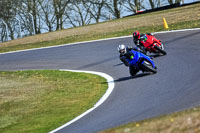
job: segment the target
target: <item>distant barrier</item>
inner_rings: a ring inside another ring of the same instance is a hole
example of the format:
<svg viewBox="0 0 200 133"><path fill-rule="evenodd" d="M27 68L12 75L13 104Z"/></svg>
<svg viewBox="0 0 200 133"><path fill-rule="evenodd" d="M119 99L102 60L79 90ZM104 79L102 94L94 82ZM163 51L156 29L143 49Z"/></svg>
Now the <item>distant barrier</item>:
<svg viewBox="0 0 200 133"><path fill-rule="evenodd" d="M140 14L151 13L152 12L165 10L179 7L191 5L195 4L200 3L200 1L195 2L186 4L181 4L179 3L165 6L153 9L142 11L139 12L135 14L127 15L129 16L124 16L123 18L131 16L140 15Z"/></svg>

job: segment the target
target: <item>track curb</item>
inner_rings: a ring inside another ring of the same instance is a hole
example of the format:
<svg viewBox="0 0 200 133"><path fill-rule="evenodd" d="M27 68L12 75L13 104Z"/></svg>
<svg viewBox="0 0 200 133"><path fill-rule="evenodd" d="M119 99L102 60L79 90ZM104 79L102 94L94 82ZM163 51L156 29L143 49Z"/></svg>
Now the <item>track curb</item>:
<svg viewBox="0 0 200 133"><path fill-rule="evenodd" d="M82 114L78 116L72 120L57 128L52 131L48 132L50 133L54 133L60 130L65 127L66 127L80 119L91 112L102 104L110 95L114 89L115 84L114 83L114 79L110 76L107 74L99 72L90 71L74 70L64 69L60 69L60 71L66 71L75 72L79 72L93 74L100 76L106 79L107 79L108 87L107 91L106 92L96 104L91 108Z"/></svg>

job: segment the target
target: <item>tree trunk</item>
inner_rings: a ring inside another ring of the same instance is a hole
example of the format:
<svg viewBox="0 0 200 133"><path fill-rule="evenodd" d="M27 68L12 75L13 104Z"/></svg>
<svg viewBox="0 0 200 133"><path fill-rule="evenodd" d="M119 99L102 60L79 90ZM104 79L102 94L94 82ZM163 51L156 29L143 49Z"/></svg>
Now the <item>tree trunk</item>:
<svg viewBox="0 0 200 133"><path fill-rule="evenodd" d="M116 18L120 18L120 12L118 8L118 0L113 0L114 9L115 15Z"/></svg>
<svg viewBox="0 0 200 133"><path fill-rule="evenodd" d="M155 7L153 0L149 0L150 5L153 10Z"/></svg>

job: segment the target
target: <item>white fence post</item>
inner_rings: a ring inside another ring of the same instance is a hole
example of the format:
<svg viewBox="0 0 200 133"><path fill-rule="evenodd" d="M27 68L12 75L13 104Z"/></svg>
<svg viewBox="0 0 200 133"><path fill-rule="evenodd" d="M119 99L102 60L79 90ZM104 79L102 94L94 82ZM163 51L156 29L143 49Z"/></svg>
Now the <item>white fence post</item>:
<svg viewBox="0 0 200 133"><path fill-rule="evenodd" d="M16 17L14 18L18 21L20 32L19 30L20 34L20 38L22 38L21 28L21 24L20 20Z"/></svg>
<svg viewBox="0 0 200 133"><path fill-rule="evenodd" d="M34 19L32 14L31 13L27 13L31 16L32 20L33 32L33 34L36 34L35 31Z"/></svg>

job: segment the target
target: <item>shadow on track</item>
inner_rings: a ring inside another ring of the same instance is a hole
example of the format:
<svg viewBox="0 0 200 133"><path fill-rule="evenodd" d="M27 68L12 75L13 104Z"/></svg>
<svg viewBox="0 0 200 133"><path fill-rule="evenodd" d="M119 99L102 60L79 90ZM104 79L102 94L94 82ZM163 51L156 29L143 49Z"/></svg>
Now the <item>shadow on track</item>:
<svg viewBox="0 0 200 133"><path fill-rule="evenodd" d="M150 56L148 57L156 58L164 56L164 55L155 54L151 54L147 56Z"/></svg>
<svg viewBox="0 0 200 133"><path fill-rule="evenodd" d="M118 64L112 66L115 67L125 64L123 63L120 63Z"/></svg>
<svg viewBox="0 0 200 133"><path fill-rule="evenodd" d="M114 80L114 82L120 82L132 79L141 78L142 77L151 75L151 73L141 73L139 74L138 74L134 76L130 76L121 78Z"/></svg>
<svg viewBox="0 0 200 133"><path fill-rule="evenodd" d="M122 81L127 81L127 80L136 79L136 78L141 78L142 77L148 76L151 75L151 73L141 73L136 75L136 76L128 76L128 77L119 78L119 79L114 80L114 82L122 82ZM103 82L101 84L106 84L111 82ZM113 81L112 82L113 82Z"/></svg>

